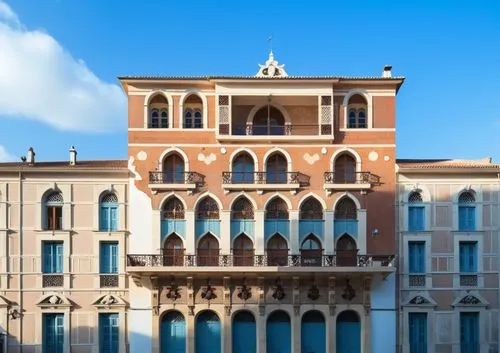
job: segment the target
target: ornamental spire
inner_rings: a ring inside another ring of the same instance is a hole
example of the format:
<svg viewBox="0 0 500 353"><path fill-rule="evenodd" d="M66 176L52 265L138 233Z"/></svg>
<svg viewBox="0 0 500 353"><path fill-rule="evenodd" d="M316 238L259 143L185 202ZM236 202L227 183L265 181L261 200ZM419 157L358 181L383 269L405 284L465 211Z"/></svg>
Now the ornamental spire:
<svg viewBox="0 0 500 353"><path fill-rule="evenodd" d="M272 48L272 36L268 37L269 45L269 56L267 60L264 65L259 64L260 69L256 75L256 77L287 77L288 75L284 69L284 64L279 65L278 61L274 59Z"/></svg>

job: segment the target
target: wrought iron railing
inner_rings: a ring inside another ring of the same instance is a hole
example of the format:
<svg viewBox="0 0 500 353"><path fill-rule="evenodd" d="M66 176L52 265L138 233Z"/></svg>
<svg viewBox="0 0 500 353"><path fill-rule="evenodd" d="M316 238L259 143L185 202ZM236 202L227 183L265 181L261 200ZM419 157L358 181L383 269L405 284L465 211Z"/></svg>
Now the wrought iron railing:
<svg viewBox="0 0 500 353"><path fill-rule="evenodd" d="M277 256L277 254L255 255L218 255L208 256L190 255L176 256L174 261L170 255L136 255L132 254L127 256L127 266L132 267L167 267L171 266L194 267L212 266L215 267L229 267L248 266L259 267L272 266L295 267L348 267L352 266L357 267L393 267L395 264L395 255L353 255L347 260L346 255L293 255Z"/></svg>
<svg viewBox="0 0 500 353"><path fill-rule="evenodd" d="M350 173L328 172L324 172L324 182L327 184L373 184L377 185L380 184L380 177L370 172L354 172Z"/></svg>
<svg viewBox="0 0 500 353"><path fill-rule="evenodd" d="M222 172L222 178L223 184L299 184L302 186L308 186L310 181L310 176L304 174L299 172L229 172Z"/></svg>
<svg viewBox="0 0 500 353"><path fill-rule="evenodd" d="M301 135L305 136L328 135L332 135L332 124L326 124L319 125L309 124L296 124L274 125L261 125L248 124L244 125L232 125L232 135L241 136L286 136L290 135L294 136Z"/></svg>
<svg viewBox="0 0 500 353"><path fill-rule="evenodd" d="M149 171L149 183L152 184L195 184L198 186L204 185L205 181L205 176L199 173L195 172L173 172L153 171Z"/></svg>

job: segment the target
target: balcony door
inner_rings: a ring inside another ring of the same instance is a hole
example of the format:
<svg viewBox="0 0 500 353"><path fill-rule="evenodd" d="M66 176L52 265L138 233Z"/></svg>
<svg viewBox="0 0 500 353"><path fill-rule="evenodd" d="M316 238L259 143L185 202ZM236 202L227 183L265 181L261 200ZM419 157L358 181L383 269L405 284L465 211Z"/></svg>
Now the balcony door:
<svg viewBox="0 0 500 353"><path fill-rule="evenodd" d="M354 158L349 154L343 153L335 159L334 168L334 175L335 183L340 184L354 184L356 181L356 162Z"/></svg>
<svg viewBox="0 0 500 353"><path fill-rule="evenodd" d="M281 111L273 106L269 105L258 110L255 115L253 121L253 135L285 135L285 120L283 115Z"/></svg>
<svg viewBox="0 0 500 353"><path fill-rule="evenodd" d="M276 233L269 239L267 247L267 254L268 266L288 266L288 246L286 241L280 234Z"/></svg>
<svg viewBox="0 0 500 353"><path fill-rule="evenodd" d="M266 183L271 184L287 184L287 171L288 163L285 157L280 153L275 153L268 157L266 164Z"/></svg>
<svg viewBox="0 0 500 353"><path fill-rule="evenodd" d="M358 250L357 249L355 240L347 234L344 234L338 239L336 248L337 262L337 266L357 266L357 254Z"/></svg>
<svg viewBox="0 0 500 353"><path fill-rule="evenodd" d="M173 234L169 235L165 242L163 250L163 258L164 266L183 266L184 250L183 243L181 239L177 234L173 233Z"/></svg>
<svg viewBox="0 0 500 353"><path fill-rule="evenodd" d="M219 242L212 234L208 233L199 241L198 248L198 260L197 262L199 266L218 266L219 261Z"/></svg>
<svg viewBox="0 0 500 353"><path fill-rule="evenodd" d="M302 266L322 266L322 255L323 249L322 251L321 243L317 237L310 233L303 242L301 248L301 262Z"/></svg>
<svg viewBox="0 0 500 353"><path fill-rule="evenodd" d="M234 241L233 249L234 261L234 266L254 266L254 252L253 243L249 237L244 234L240 234Z"/></svg>
<svg viewBox="0 0 500 353"><path fill-rule="evenodd" d="M183 184L185 179L184 174L185 170L184 169L184 161L180 155L173 153L164 159L163 164L163 182L166 184Z"/></svg>
<svg viewBox="0 0 500 353"><path fill-rule="evenodd" d="M247 153L243 152L238 155L234 160L232 166L232 184L253 184L254 180L254 161L252 157Z"/></svg>

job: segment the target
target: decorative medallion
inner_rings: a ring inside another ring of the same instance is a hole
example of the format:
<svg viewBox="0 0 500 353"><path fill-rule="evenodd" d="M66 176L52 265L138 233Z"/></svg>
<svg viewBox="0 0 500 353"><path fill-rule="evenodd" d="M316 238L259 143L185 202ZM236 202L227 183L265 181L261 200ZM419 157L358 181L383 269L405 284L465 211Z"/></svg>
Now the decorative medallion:
<svg viewBox="0 0 500 353"><path fill-rule="evenodd" d="M346 300L351 301L356 295L356 293L353 287L350 285L349 280L350 279L346 279L346 283L345 287L343 291L342 298Z"/></svg>
<svg viewBox="0 0 500 353"><path fill-rule="evenodd" d="M180 298L181 297L179 288L176 283L172 283L170 286L166 287L166 297L174 301Z"/></svg>
<svg viewBox="0 0 500 353"><path fill-rule="evenodd" d="M275 284L276 284L275 288L273 292L272 297L277 300L281 300L284 299L285 295L285 292L283 287L278 279Z"/></svg>
<svg viewBox="0 0 500 353"><path fill-rule="evenodd" d="M203 299L210 300L214 299L217 297L215 293L215 288L208 284L204 290L202 291L201 296Z"/></svg>
<svg viewBox="0 0 500 353"><path fill-rule="evenodd" d="M316 153L312 155L308 153L305 153L303 157L306 162L311 165L312 165L320 159L320 156Z"/></svg>
<svg viewBox="0 0 500 353"><path fill-rule="evenodd" d="M318 287L317 288L316 284L313 284L308 291L307 297L312 300L316 300L318 299L320 295Z"/></svg>
<svg viewBox="0 0 500 353"><path fill-rule="evenodd" d="M203 153L199 153L198 156L198 160L205 163L207 165L209 165L217 159L216 155L213 153L208 154L210 155L204 155Z"/></svg>
<svg viewBox="0 0 500 353"><path fill-rule="evenodd" d="M239 290L237 296L242 300L246 301L247 300L250 298L251 298L252 293L251 292L251 288L244 284L239 288Z"/></svg>

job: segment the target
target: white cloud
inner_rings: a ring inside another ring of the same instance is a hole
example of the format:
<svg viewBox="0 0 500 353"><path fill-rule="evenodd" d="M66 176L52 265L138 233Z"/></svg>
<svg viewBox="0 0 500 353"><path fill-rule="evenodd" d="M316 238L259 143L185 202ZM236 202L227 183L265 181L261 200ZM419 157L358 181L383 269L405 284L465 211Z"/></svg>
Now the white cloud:
<svg viewBox="0 0 500 353"><path fill-rule="evenodd" d="M0 116L8 116L17 118L36 119L62 130L70 130L94 132L117 130L126 126L126 97L118 85L104 82L88 69L84 62L74 58L50 35L41 31L24 29L17 16L6 3L0 0L0 46L2 53L0 59Z"/></svg>
<svg viewBox="0 0 500 353"><path fill-rule="evenodd" d="M6 150L4 146L0 145L0 162L7 162L14 161L15 159L15 157Z"/></svg>

